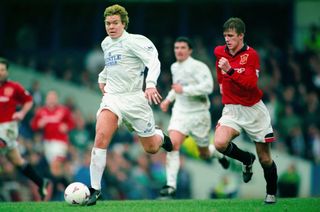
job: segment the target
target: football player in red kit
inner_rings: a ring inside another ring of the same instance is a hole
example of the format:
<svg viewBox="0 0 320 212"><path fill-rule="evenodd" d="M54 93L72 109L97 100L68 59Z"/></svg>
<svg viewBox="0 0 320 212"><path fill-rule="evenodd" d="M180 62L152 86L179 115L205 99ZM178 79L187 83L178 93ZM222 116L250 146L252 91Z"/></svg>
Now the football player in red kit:
<svg viewBox="0 0 320 212"><path fill-rule="evenodd" d="M33 104L33 100L31 95L18 83L13 81L8 80L8 75L9 61L3 58L0 58L0 153L5 154L10 162L23 174L31 180L38 186L38 190L41 197L43 201L48 194L48 190L51 185L48 180L39 176L28 162L23 159L18 149L17 136L18 138L18 121L20 121L24 118L26 114L31 108ZM21 110L16 111L17 106L21 106Z"/></svg>
<svg viewBox="0 0 320 212"><path fill-rule="evenodd" d="M276 165L271 156L270 147L270 143L274 141L273 130L271 124L271 119L268 111L261 99L263 94L257 85L260 69L259 57L256 51L251 47L244 43L245 25L243 21L239 18L231 18L223 24L223 33L226 44L222 46L217 46L214 51L216 58L216 68L218 81L222 98L222 102L224 105L222 116L219 120L215 131L214 142L216 149L226 155L243 163L243 181L246 183L250 181L252 176L252 166L255 160L255 155L249 152L244 151L238 148L232 140L240 134L242 130L246 132L249 137L255 144L259 161L263 169L266 182L266 192L265 203L276 203L277 181L277 170Z"/></svg>

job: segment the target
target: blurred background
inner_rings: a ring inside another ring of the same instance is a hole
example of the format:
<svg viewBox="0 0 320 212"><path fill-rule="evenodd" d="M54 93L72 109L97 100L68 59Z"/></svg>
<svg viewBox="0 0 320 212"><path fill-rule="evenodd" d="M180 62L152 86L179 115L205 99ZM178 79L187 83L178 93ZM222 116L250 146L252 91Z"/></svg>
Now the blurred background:
<svg viewBox="0 0 320 212"><path fill-rule="evenodd" d="M278 166L279 182L279 197L307 197L320 195L320 48L320 0L199 0L195 1L163 0L148 1L144 0L111 1L97 0L2 0L0 8L0 57L8 58L12 63L9 71L10 79L21 82L32 94L36 105L21 124L19 142L24 157L37 168L41 175L48 177L55 183L51 200L63 200L63 191L70 182L77 181L90 185L89 174L90 153L94 138L95 114L100 102L101 95L97 85L97 76L104 66L103 53L99 45L106 35L103 14L105 8L115 3L122 5L128 10L130 20L128 32L142 34L153 41L159 52L162 72L158 81L158 88L163 97L169 92L171 81L170 66L175 60L173 52L173 42L177 36L188 36L195 42L193 57L206 62L215 76L213 50L215 46L224 44L222 33L222 25L230 17L241 17L246 24L245 42L259 51L261 62L260 86L264 93L264 101L270 111L277 139L273 146L273 156ZM120 128L114 138L108 152L107 166L103 179L103 199L156 199L160 188L165 184L165 152L151 156L143 152L134 134L129 133L127 129ZM257 161L254 165L254 175L251 183L245 184L241 181L241 164L233 162L230 170L222 170L217 161L207 163L199 160L194 142L191 137L184 144L181 157L182 165L179 175L177 198L191 198L199 199L218 198L262 198L265 194L265 184L261 167ZM36 109L44 104L46 93L50 90L56 90L60 98L60 103L68 106L72 112L76 125L70 133L69 157L62 163L49 163L44 159L41 134L30 129L30 122ZM29 181L20 175L4 157L0 155L0 201L38 201L37 190ZM222 105L217 84L211 97L212 104L211 111L214 126L221 114ZM157 124L166 129L171 114L163 114L158 107L154 107ZM254 146L245 135L237 139L240 146L255 153Z"/></svg>

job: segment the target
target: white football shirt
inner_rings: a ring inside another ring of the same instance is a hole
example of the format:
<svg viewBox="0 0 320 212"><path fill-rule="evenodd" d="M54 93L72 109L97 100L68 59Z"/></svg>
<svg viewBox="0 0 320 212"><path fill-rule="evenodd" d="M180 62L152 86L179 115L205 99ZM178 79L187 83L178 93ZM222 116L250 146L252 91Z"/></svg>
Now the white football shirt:
<svg viewBox="0 0 320 212"><path fill-rule="evenodd" d="M173 108L173 112L175 111L188 112L192 112L204 110L208 110L210 106L210 102L208 96L213 90L213 82L212 75L208 66L204 63L191 57L182 62L176 62L171 65L171 70L173 83L180 83L183 87L183 94L177 94L172 88L166 98L171 102L175 101Z"/></svg>
<svg viewBox="0 0 320 212"><path fill-rule="evenodd" d="M103 70L99 75L98 82L107 84L104 88L105 92L112 94L133 92L140 91L143 85L144 73L146 66L148 69L148 73L146 79L146 88L155 87L160 73L160 62L158 58L158 51L152 42L144 36L135 34L131 34L125 31L124 31L121 37L112 40L108 35L102 42L101 46L103 50L104 54L105 66Z"/></svg>

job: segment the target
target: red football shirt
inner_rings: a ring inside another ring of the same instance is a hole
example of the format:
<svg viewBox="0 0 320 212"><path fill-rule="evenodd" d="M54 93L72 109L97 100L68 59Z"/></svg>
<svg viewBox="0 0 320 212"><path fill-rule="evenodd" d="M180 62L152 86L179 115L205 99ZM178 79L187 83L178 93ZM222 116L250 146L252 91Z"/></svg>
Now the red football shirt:
<svg viewBox="0 0 320 212"><path fill-rule="evenodd" d="M0 123L9 122L13 120L12 117L15 112L17 107L26 103L33 100L32 97L27 90L24 89L23 86L16 82L11 81L7 81L0 85Z"/></svg>
<svg viewBox="0 0 320 212"><path fill-rule="evenodd" d="M217 46L214 50L214 54L216 57L216 67L218 82L220 87L220 91L222 95L222 104L239 104L245 106L251 106L259 102L263 94L261 90L257 86L260 64L259 57L256 51L252 48L246 45L238 52L233 56L229 52L226 45L221 46ZM218 66L218 61L223 57L228 59L229 63L234 70L231 75L227 74L221 70Z"/></svg>
<svg viewBox="0 0 320 212"><path fill-rule="evenodd" d="M53 140L53 139L66 143L70 142L69 141L68 132L74 128L75 123L74 122L71 111L66 107L62 105L57 105L57 106L53 108L49 108L46 106L41 107L37 109L35 115L31 121L31 127L34 131L43 130L43 139L46 140ZM65 132L60 131L60 125L62 124L66 124L68 128L68 130L69 131ZM46 124L44 125L43 129L40 129L39 122L44 120Z"/></svg>

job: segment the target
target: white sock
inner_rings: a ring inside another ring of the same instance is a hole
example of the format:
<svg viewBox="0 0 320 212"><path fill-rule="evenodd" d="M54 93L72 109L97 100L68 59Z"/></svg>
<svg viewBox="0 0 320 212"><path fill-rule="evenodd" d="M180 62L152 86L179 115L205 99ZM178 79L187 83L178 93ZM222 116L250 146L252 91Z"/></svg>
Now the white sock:
<svg viewBox="0 0 320 212"><path fill-rule="evenodd" d="M92 150L91 154L90 173L91 187L97 190L101 190L101 181L102 177L106 164L107 151L108 150L104 149L93 147Z"/></svg>
<svg viewBox="0 0 320 212"><path fill-rule="evenodd" d="M180 162L179 151L174 151L170 152L167 152L166 159L166 171L167 185L176 188L177 183L177 179L178 173L180 166Z"/></svg>
<svg viewBox="0 0 320 212"><path fill-rule="evenodd" d="M208 147L208 149L209 147L210 157L215 157L219 159L223 158L224 155L218 151L216 149L214 145L212 144L211 143Z"/></svg>

